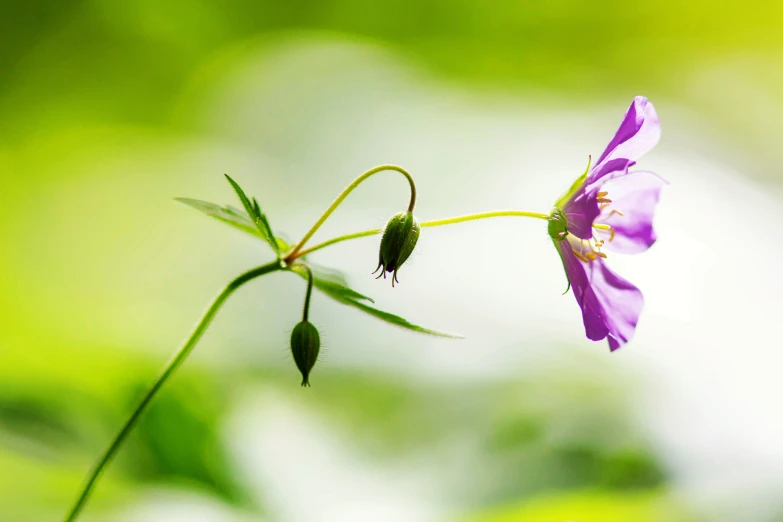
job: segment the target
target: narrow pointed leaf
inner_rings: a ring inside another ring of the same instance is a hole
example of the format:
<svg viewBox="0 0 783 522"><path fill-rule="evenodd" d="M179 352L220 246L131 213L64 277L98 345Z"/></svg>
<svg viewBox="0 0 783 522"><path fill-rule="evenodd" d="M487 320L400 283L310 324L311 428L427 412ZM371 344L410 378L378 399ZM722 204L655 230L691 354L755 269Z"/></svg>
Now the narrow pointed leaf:
<svg viewBox="0 0 783 522"><path fill-rule="evenodd" d="M252 200L254 208L256 219L260 220L271 242L274 246L279 245L271 226L265 214L261 212L260 207L255 197ZM280 251L278 248L278 254Z"/></svg>
<svg viewBox="0 0 783 522"><path fill-rule="evenodd" d="M412 323L401 317L378 309L368 305L365 301L375 303L372 299L349 288L342 273L333 269L321 267L314 267L309 263L314 276L313 283L316 288L339 303L350 306L391 324L417 332L441 337L454 338L463 338L462 336L429 329ZM306 279L307 275L304 269L294 267L293 269L297 274Z"/></svg>
<svg viewBox="0 0 783 522"><path fill-rule="evenodd" d="M374 303L374 300L348 287L347 282L343 274L336 270L322 267L308 263L308 265L313 272L313 283L315 287L338 301L348 299L360 301L364 300ZM307 272L301 266L294 266L292 270L307 280Z"/></svg>
<svg viewBox="0 0 783 522"><path fill-rule="evenodd" d="M462 335L438 331L430 329L414 324L399 316L375 308L358 301L352 300L343 303L352 306L386 322L417 332L440 337L459 339L465 339Z"/></svg>
<svg viewBox="0 0 783 522"><path fill-rule="evenodd" d="M231 185L235 191L248 215L252 218L255 217L255 210L252 204L245 194L243 190L231 177L226 174L224 175Z"/></svg>
<svg viewBox="0 0 783 522"><path fill-rule="evenodd" d="M267 240L260 231L244 213L239 213L237 210L230 207L222 207L216 204L199 200L187 198L175 198L175 200L234 227L252 235Z"/></svg>
<svg viewBox="0 0 783 522"><path fill-rule="evenodd" d="M262 236L275 251L279 256L280 252L278 245L268 221L266 217L261 211L258 203L255 198L251 201L240 186L229 176L226 174L224 175L235 191L241 202L248 216L261 233Z"/></svg>

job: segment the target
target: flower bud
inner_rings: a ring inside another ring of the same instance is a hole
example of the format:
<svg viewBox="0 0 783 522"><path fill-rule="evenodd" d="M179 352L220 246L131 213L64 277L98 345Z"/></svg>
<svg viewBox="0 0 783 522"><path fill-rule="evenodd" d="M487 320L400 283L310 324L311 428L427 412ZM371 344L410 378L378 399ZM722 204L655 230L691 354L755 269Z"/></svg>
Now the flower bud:
<svg viewBox="0 0 783 522"><path fill-rule="evenodd" d="M399 268L409 257L413 251L418 239L420 231L420 225L411 212L400 212L392 217L388 222L384 230L380 246L379 263L374 273L382 269L381 275L385 276L386 272L393 273L392 286L398 281L396 275Z"/></svg>
<svg viewBox="0 0 783 522"><path fill-rule="evenodd" d="M291 337L291 348L293 357L297 367L301 373L303 378L301 386L310 386L308 378L311 371L317 359L320 347L320 339L318 331L314 325L307 320L303 320L293 329Z"/></svg>

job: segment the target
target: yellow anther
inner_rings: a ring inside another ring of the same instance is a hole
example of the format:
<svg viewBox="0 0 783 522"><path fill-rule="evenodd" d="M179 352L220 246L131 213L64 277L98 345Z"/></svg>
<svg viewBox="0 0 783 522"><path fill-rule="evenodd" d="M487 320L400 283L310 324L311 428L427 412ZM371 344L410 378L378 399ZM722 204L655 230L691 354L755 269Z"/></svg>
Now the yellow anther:
<svg viewBox="0 0 783 522"><path fill-rule="evenodd" d="M609 194L607 193L609 192L604 191L598 192L597 195L598 198L602 198Z"/></svg>
<svg viewBox="0 0 783 522"><path fill-rule="evenodd" d="M599 252L595 252L595 255L602 258L607 258L607 255L605 253Z"/></svg>
<svg viewBox="0 0 783 522"><path fill-rule="evenodd" d="M582 261L586 263L587 263L590 261L579 252L575 249L572 249L573 252L576 256L578 258Z"/></svg>
<svg viewBox="0 0 783 522"><path fill-rule="evenodd" d="M607 203L603 204L602 203L599 207L599 210L603 211L605 208L609 206L609 204Z"/></svg>
<svg viewBox="0 0 783 522"><path fill-rule="evenodd" d="M603 224L601 223L595 224L595 223L591 226L594 228L601 230L610 230L611 228L611 226L607 224Z"/></svg>
<svg viewBox="0 0 783 522"><path fill-rule="evenodd" d="M621 210L614 209L610 212L609 216L611 216L615 214L615 213L621 216L624 216L623 212L619 211Z"/></svg>
<svg viewBox="0 0 783 522"><path fill-rule="evenodd" d="M615 234L615 230L613 227L610 231L610 235L609 242L611 242L614 238Z"/></svg>
<svg viewBox="0 0 783 522"><path fill-rule="evenodd" d="M597 200L598 203L611 203L612 201L612 200L607 198L601 197L600 196Z"/></svg>
<svg viewBox="0 0 783 522"><path fill-rule="evenodd" d="M586 256L588 260L593 261L597 258L596 252L592 251L590 251L585 253L585 258Z"/></svg>

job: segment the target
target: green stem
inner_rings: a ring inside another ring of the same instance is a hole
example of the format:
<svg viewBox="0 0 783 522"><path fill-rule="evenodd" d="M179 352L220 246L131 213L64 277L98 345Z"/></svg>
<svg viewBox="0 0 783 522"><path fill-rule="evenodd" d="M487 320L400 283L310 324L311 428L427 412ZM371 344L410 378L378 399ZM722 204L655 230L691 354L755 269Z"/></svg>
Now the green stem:
<svg viewBox="0 0 783 522"><path fill-rule="evenodd" d="M334 201L293 249L285 257L286 262L290 263L300 256L300 252L308 241L349 194L364 181L373 175L386 170L391 170L396 171L404 175L409 182L411 193L408 211L412 212L414 208L416 200L416 189L414 181L412 177L406 170L399 166L393 165L381 165L369 170L358 177L347 187L342 192Z"/></svg>
<svg viewBox="0 0 783 522"><path fill-rule="evenodd" d="M491 211L487 212L478 213L431 221L419 223L421 227L433 227L463 222L467 221L483 219L495 217L528 217L546 220L549 220L549 215L541 213L522 211Z"/></svg>
<svg viewBox="0 0 783 522"><path fill-rule="evenodd" d="M495 217L528 217L546 220L549 220L549 215L540 213L523 211L491 211L489 212L477 213L439 220L428 221L419 223L421 227L434 227L458 223L467 221L483 219ZM300 257L340 242L375 235L381 233L383 229L371 229L336 237L299 252L295 257Z"/></svg>
<svg viewBox="0 0 783 522"><path fill-rule="evenodd" d="M314 281L314 277L313 273L311 269L307 264L303 263L298 263L298 265L302 266L307 272L308 277L306 294L304 303L303 314L303 322L307 322L308 320L310 303Z"/></svg>
<svg viewBox="0 0 783 522"><path fill-rule="evenodd" d="M157 393L166 382L183 363L196 345L210 324L221 307L231 294L244 284L258 277L283 268L279 260L260 266L242 274L228 284L217 296L209 306L191 334L167 365L164 370L147 392L90 473L77 500L64 520L66 522L74 522L85 505L92 490L103 471L120 448L138 420Z"/></svg>

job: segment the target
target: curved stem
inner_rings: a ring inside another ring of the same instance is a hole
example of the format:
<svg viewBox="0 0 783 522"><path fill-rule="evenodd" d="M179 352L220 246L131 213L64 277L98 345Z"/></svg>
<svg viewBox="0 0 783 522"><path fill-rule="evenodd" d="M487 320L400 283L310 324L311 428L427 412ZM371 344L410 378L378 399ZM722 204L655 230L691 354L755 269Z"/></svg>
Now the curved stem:
<svg viewBox="0 0 783 522"><path fill-rule="evenodd" d="M126 422L89 474L80 495L63 521L74 522L85 505L92 490L103 471L120 448L138 420L157 393L166 382L183 363L196 345L221 307L230 295L241 286L251 280L266 274L283 268L280 262L276 260L274 262L260 266L242 274L228 284L216 297L206 310L191 334L167 365L162 373L146 393Z"/></svg>
<svg viewBox="0 0 783 522"><path fill-rule="evenodd" d="M397 171L406 177L410 186L411 194L408 211L412 212L414 208L416 200L416 189L414 181L411 175L402 167L395 165L381 165L369 170L358 177L347 187L343 191L334 201L293 249L285 257L285 262L290 263L298 257L300 257L300 252L308 241L349 194L359 185L369 177L382 171L389 170Z"/></svg>
<svg viewBox="0 0 783 522"><path fill-rule="evenodd" d="M483 219L495 217L528 217L546 220L549 220L549 215L541 213L522 211L492 211L488 212L478 213L437 220L421 222L420 227L434 227L458 223L467 221ZM299 252L296 257L300 257L340 242L375 235L381 233L383 229L371 229L363 231L357 232L336 237Z"/></svg>

